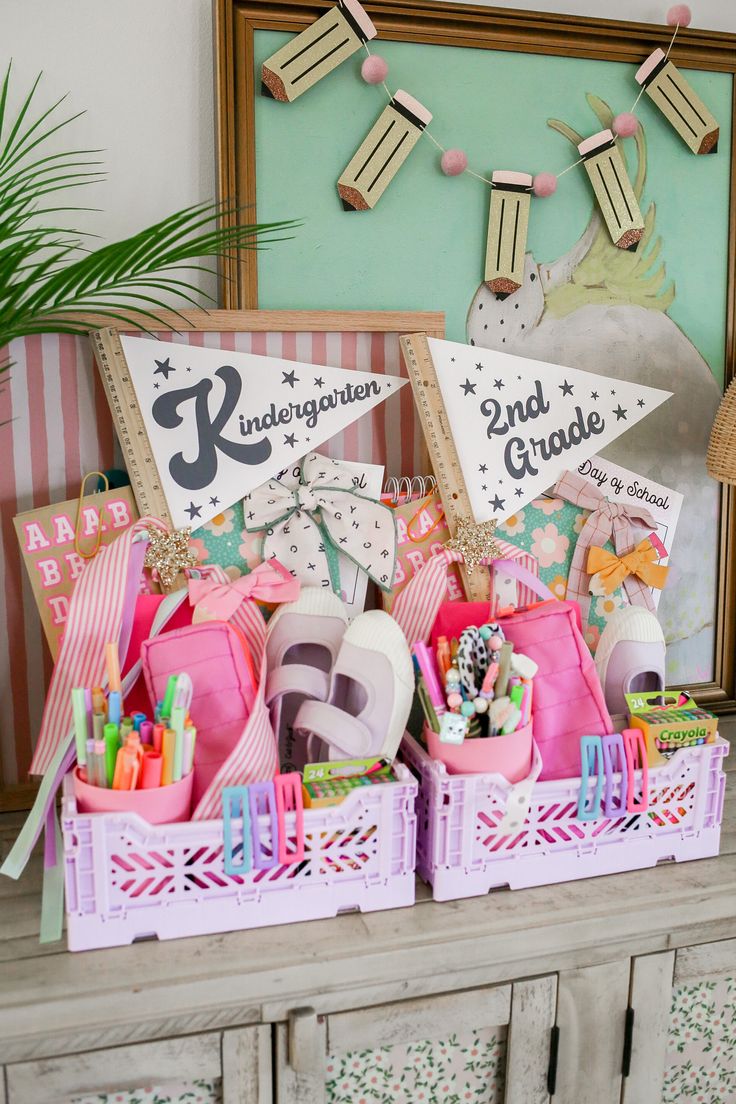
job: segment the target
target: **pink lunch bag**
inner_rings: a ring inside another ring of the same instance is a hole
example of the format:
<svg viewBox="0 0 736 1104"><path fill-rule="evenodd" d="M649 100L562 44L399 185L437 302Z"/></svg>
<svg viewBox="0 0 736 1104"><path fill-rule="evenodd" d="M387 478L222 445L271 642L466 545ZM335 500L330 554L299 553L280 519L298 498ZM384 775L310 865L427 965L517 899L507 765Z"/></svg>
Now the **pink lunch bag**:
<svg viewBox="0 0 736 1104"><path fill-rule="evenodd" d="M576 602L558 600L540 580L516 562L505 560L486 561L490 569L507 572L544 600L497 618L507 638L513 642L516 650L527 655L538 664L539 670L534 680L533 715L533 735L542 759L541 780L580 776L580 737L584 735L603 735L613 730L592 656L582 637L580 611ZM427 563L398 597L392 612L405 634L410 645L419 640L436 641L437 636L458 637L465 627L489 621L489 606L486 602L445 603L447 569L450 563L463 561L461 554L447 550Z"/></svg>

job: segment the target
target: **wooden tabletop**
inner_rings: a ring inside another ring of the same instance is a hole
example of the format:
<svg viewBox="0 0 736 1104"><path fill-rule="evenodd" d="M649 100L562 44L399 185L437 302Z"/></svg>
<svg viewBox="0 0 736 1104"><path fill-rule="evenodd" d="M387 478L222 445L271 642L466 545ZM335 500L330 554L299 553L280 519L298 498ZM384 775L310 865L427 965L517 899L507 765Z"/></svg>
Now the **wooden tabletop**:
<svg viewBox="0 0 736 1104"><path fill-rule="evenodd" d="M325 1012L498 982L736 936L736 806L727 792L719 858L659 866L653 869L519 891L498 890L482 898L435 904L427 887L418 882L416 907L255 930L72 954L62 944L38 945L42 859L37 854L18 883L0 877L0 1063L227 1026L284 1019L290 1010L307 1005ZM21 823L21 814L7 814L0 819L0 854L5 855ZM735 723L723 722L722 734L733 739Z"/></svg>

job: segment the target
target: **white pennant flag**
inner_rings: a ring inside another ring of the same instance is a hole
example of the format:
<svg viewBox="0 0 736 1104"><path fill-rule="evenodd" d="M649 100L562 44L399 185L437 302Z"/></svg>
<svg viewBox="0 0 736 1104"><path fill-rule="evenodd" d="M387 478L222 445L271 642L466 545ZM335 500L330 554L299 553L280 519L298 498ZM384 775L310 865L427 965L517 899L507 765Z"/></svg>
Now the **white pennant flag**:
<svg viewBox="0 0 736 1104"><path fill-rule="evenodd" d="M506 519L555 483L565 470L576 468L659 407L673 393L570 368L429 337L428 342L476 522Z"/></svg>
<svg viewBox="0 0 736 1104"><path fill-rule="evenodd" d="M397 377L289 361L277 358L191 346L142 338L120 336L128 367L174 527L198 527L330 438L396 392L408 381Z"/></svg>

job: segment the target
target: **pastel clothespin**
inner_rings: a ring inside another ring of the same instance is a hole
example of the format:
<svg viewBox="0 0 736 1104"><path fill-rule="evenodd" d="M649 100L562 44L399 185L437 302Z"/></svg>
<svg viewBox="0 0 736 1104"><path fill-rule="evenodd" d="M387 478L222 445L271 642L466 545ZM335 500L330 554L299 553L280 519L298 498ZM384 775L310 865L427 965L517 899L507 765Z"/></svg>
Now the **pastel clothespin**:
<svg viewBox="0 0 736 1104"><path fill-rule="evenodd" d="M628 767L626 759L623 737L619 732L602 736L605 777L605 793L603 803L603 812L605 816L612 816L624 813L626 809L628 790ZM616 771L621 773L621 781L618 799L614 799L613 788L613 775Z"/></svg>
<svg viewBox="0 0 736 1104"><path fill-rule="evenodd" d="M625 729L622 734L628 774L626 809L628 813L637 812L644 812L649 808L648 785L648 757L645 737L643 732L638 729ZM641 772L641 798L637 803L635 795L636 772L639 768Z"/></svg>
<svg viewBox="0 0 736 1104"><path fill-rule="evenodd" d="M279 775L274 778L278 824L278 860L280 864L289 865L303 861L305 852L304 839L304 813L301 775L297 771ZM294 813L295 834L292 847L290 845L289 834L286 827L286 813Z"/></svg>
<svg viewBox="0 0 736 1104"><path fill-rule="evenodd" d="M603 757L603 749L601 736L582 736L580 742L581 764L581 781L577 811L577 818L582 821L591 821L597 819L601 813L601 803L605 771ZM596 780L591 805L587 807L587 800L590 779L595 775Z"/></svg>
<svg viewBox="0 0 736 1104"><path fill-rule="evenodd" d="M244 786L223 787L222 796L223 812L224 868L226 875L240 875L249 873L252 867L251 827L248 799L248 787ZM242 820L242 837L240 863L236 864L235 853L237 846L233 848L233 837L232 820Z"/></svg>
<svg viewBox="0 0 736 1104"><path fill-rule="evenodd" d="M253 851L253 864L256 869L270 869L278 863L279 836L279 828L277 815L275 790L273 782L267 781L252 784L248 787ZM270 851L265 847L260 832L260 822L259 818L266 814L270 820Z"/></svg>

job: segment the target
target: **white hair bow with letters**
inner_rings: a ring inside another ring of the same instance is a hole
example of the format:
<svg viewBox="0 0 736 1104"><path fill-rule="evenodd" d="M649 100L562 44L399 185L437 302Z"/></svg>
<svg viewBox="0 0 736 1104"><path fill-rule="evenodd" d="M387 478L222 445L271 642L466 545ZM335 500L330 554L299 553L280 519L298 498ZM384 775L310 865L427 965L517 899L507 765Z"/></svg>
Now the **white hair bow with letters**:
<svg viewBox="0 0 736 1104"><path fill-rule="evenodd" d="M245 527L250 532L264 531L262 557L266 562L274 557L305 584L330 587L340 594L338 552L347 556L383 590L390 589L394 573L397 543L394 513L389 507L356 491L353 473L340 462L311 452L302 461L299 485L292 490L277 479L271 479L244 498Z"/></svg>

